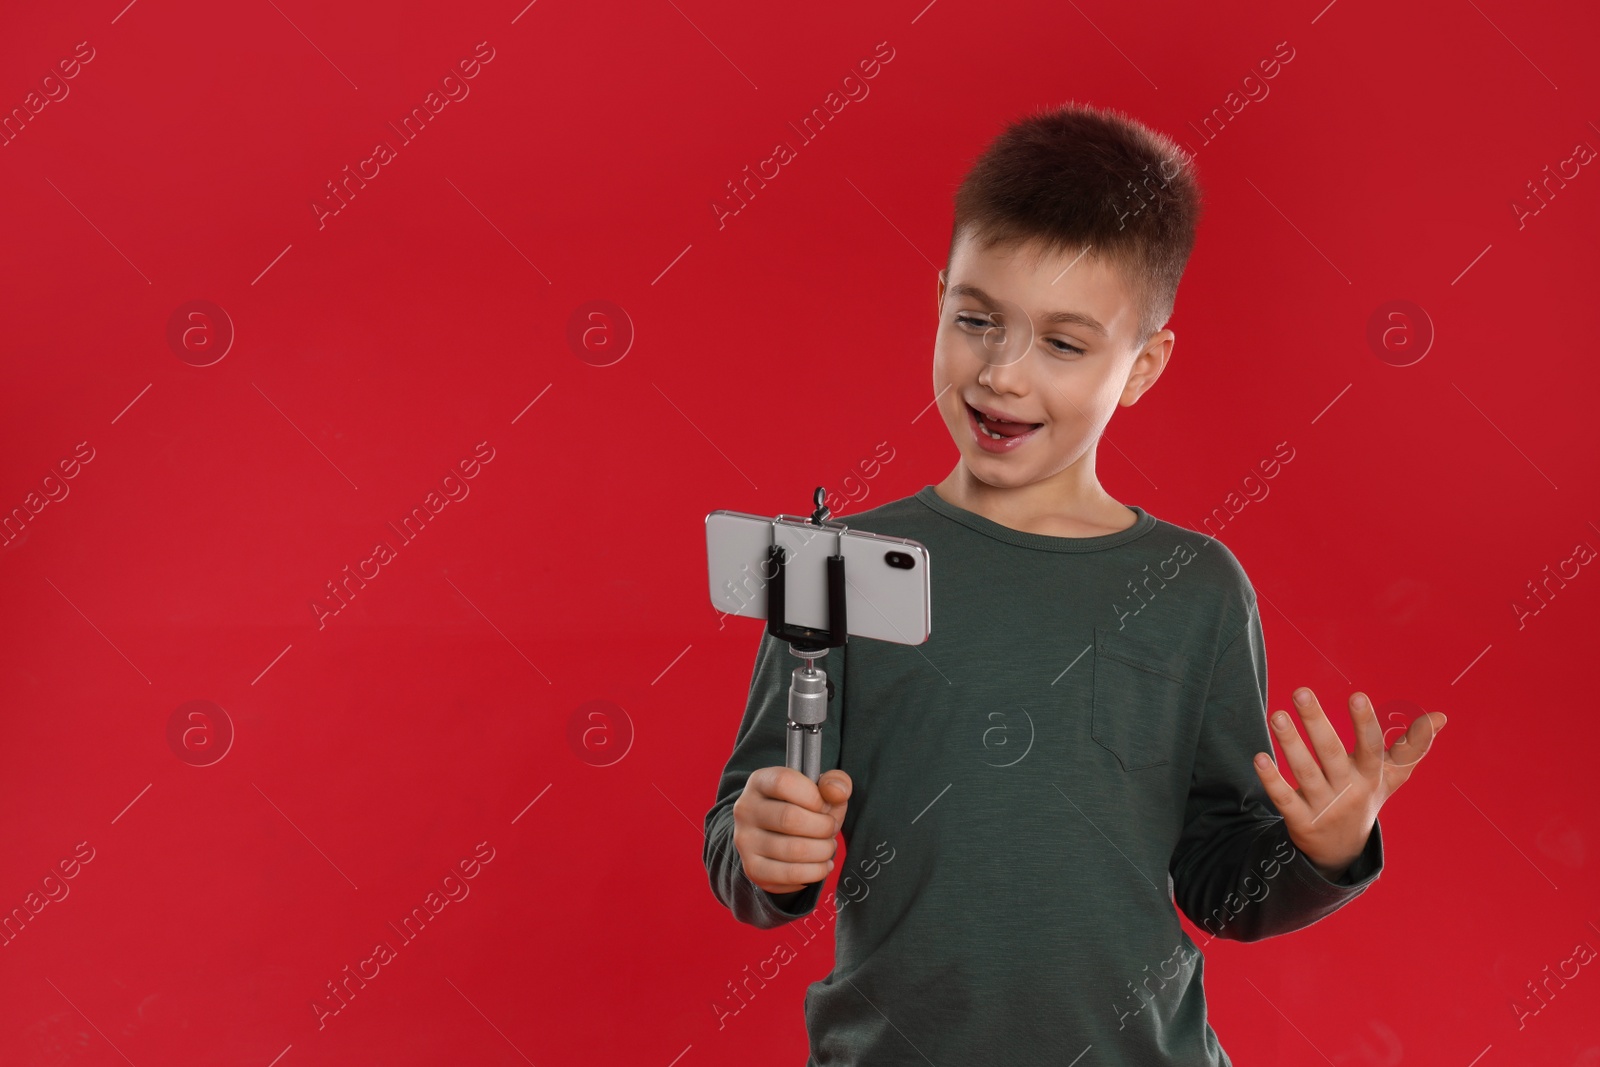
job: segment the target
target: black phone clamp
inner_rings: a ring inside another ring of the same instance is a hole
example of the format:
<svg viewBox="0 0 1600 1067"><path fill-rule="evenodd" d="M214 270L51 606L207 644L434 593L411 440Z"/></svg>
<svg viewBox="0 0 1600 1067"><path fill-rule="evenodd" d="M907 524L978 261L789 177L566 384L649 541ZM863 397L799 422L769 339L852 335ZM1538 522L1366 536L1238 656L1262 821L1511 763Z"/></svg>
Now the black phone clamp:
<svg viewBox="0 0 1600 1067"><path fill-rule="evenodd" d="M823 503L826 494L821 486L814 491L815 510L809 518L779 514L772 522L772 543L768 553L767 633L789 643L791 653L805 662L793 672L789 693L786 750L786 765L803 773L814 782L820 778L821 732L835 688L825 673L815 663L832 648L845 646L848 637L842 536L847 529L846 524L828 521L830 511ZM795 517L819 527L834 530L838 540L835 554L826 558L828 628L818 629L788 623L785 616L785 549L777 543L777 521Z"/></svg>

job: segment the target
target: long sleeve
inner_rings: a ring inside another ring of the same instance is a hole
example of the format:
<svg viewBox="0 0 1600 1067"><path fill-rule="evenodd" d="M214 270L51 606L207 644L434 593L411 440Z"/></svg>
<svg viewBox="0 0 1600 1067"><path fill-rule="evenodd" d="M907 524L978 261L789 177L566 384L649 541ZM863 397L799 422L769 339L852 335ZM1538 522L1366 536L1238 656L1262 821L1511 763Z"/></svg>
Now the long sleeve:
<svg viewBox="0 0 1600 1067"><path fill-rule="evenodd" d="M763 628L752 674L747 703L733 749L722 774L716 800L706 816L703 856L713 893L739 921L765 930L804 917L817 907L824 881L814 882L794 894L772 895L750 882L733 841L733 806L743 791L749 776L756 768L785 765L789 689L793 671L802 661L790 653L787 642L772 637ZM823 728L821 770L837 768L845 707L844 674L847 645L831 649L818 662L835 687Z"/></svg>
<svg viewBox="0 0 1600 1067"><path fill-rule="evenodd" d="M1383 865L1381 834L1376 821L1364 850L1337 881L1326 879L1290 839L1285 823L1257 777L1252 761L1256 752L1274 753L1267 722L1267 665L1262 624L1252 590L1247 623L1220 652L1208 690L1182 832L1169 865L1175 901L1189 919L1213 936L1251 942L1303 928L1329 915L1358 896L1378 877Z"/></svg>

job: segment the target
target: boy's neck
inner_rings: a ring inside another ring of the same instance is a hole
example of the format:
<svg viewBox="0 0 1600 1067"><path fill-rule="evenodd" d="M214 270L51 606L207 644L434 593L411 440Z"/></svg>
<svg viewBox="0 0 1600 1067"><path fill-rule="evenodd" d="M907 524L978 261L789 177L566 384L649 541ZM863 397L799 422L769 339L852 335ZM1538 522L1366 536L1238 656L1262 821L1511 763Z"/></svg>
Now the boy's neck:
<svg viewBox="0 0 1600 1067"><path fill-rule="evenodd" d="M949 475L933 489L946 502L1019 532L1062 537L1094 537L1120 532L1134 525L1138 515L1109 496L1090 472L1086 481L1050 480L1014 488L993 486L975 478L961 460ZM1063 479L1069 476L1070 468L1056 476Z"/></svg>

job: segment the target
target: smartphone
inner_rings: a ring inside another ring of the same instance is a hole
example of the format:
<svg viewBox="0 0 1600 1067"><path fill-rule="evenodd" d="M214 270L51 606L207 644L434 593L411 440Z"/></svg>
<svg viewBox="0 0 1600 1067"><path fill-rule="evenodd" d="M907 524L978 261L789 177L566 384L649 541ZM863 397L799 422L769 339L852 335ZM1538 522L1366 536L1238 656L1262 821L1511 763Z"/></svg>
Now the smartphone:
<svg viewBox="0 0 1600 1067"><path fill-rule="evenodd" d="M826 558L840 554L844 557L847 635L910 645L925 643L931 631L931 588L929 552L925 546L913 540L848 529L847 524L831 522L818 526L802 516L769 517L720 509L707 514L706 525L710 600L721 613L767 619L767 582L777 574L768 554L774 542L784 547L785 623L821 629L828 627Z"/></svg>

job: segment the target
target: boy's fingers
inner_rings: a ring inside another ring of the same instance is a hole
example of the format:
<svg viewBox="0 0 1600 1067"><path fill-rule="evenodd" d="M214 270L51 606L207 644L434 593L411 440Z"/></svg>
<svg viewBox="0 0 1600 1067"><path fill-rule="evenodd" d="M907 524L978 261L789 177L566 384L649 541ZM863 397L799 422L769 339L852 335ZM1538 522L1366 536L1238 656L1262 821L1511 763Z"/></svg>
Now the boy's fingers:
<svg viewBox="0 0 1600 1067"><path fill-rule="evenodd" d="M828 802L828 813L834 820L835 833L841 828L847 812L849 799L853 787L848 774L842 771L831 771L826 773L818 780L823 796Z"/></svg>
<svg viewBox="0 0 1600 1067"><path fill-rule="evenodd" d="M837 834L837 821L830 812L815 812L792 802L769 798L757 798L751 808L753 818L750 823L757 828L771 833L809 839L830 839Z"/></svg>
<svg viewBox="0 0 1600 1067"><path fill-rule="evenodd" d="M752 853L759 857L777 862L801 865L812 864L824 864L833 857L837 849L837 841L833 838L822 839L797 836L758 830L753 840Z"/></svg>
<svg viewBox="0 0 1600 1067"><path fill-rule="evenodd" d="M1388 751L1389 762L1403 771L1407 776L1414 765L1427 755L1435 737L1442 728L1446 718L1443 714L1430 712L1419 716L1411 723L1405 735L1396 741Z"/></svg>
<svg viewBox="0 0 1600 1067"><path fill-rule="evenodd" d="M853 790L853 783L848 773L841 770L836 769L828 771L821 775L818 782L819 788L826 786L843 793L846 798Z"/></svg>
<svg viewBox="0 0 1600 1067"><path fill-rule="evenodd" d="M769 892L792 892L826 878L832 868L832 861L837 847L835 841L807 838L756 830L745 871L754 882L789 886L785 889L768 889Z"/></svg>
<svg viewBox="0 0 1600 1067"><path fill-rule="evenodd" d="M1331 796L1331 792L1319 766L1305 745L1298 731L1285 712L1278 711L1271 714L1269 721L1299 786L1309 801Z"/></svg>
<svg viewBox="0 0 1600 1067"><path fill-rule="evenodd" d="M1362 699L1359 707L1352 708L1352 717L1355 729L1356 743L1354 759L1358 772L1369 777L1376 774L1382 764L1385 749L1383 731L1372 702L1361 693Z"/></svg>
<svg viewBox="0 0 1600 1067"><path fill-rule="evenodd" d="M1287 819L1297 811L1303 816L1309 809L1306 803L1281 775L1268 755L1264 765L1262 761L1262 755L1257 756L1254 765L1257 773L1268 795L1283 816Z"/></svg>
<svg viewBox="0 0 1600 1067"><path fill-rule="evenodd" d="M1335 728L1313 693L1303 686L1294 693L1296 707L1320 764L1325 778L1332 789L1338 790L1348 783L1348 754Z"/></svg>
<svg viewBox="0 0 1600 1067"><path fill-rule="evenodd" d="M754 788L764 797L799 805L810 810L820 812L827 806L816 784L799 771L787 767L774 766L756 769L750 776L747 784Z"/></svg>
<svg viewBox="0 0 1600 1067"><path fill-rule="evenodd" d="M823 881L830 871L828 863L789 863L777 861L758 856L746 870L746 875L758 885L771 886L767 891L781 895L785 893L798 891L813 883Z"/></svg>

